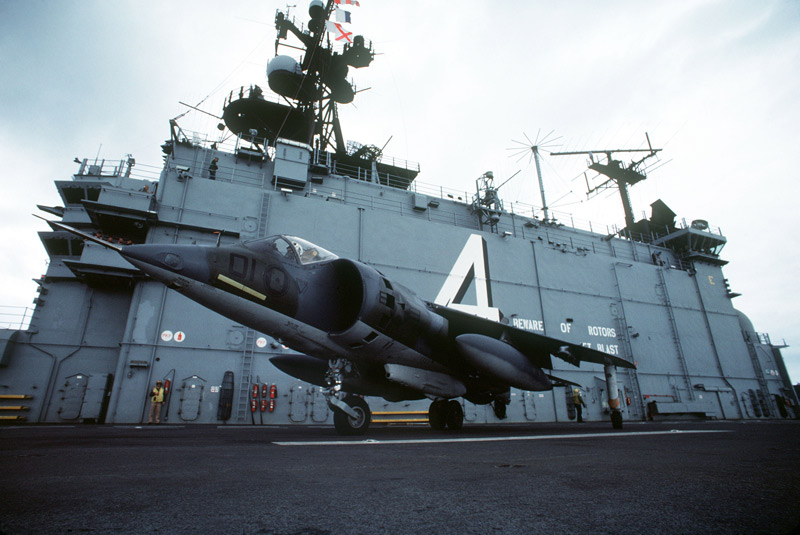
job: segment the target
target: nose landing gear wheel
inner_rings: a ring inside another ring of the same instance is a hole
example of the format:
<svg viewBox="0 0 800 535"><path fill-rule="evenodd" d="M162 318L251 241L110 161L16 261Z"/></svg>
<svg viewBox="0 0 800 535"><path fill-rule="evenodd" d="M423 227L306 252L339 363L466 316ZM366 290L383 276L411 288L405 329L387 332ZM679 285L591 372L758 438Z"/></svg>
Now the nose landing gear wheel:
<svg viewBox="0 0 800 535"><path fill-rule="evenodd" d="M355 396L348 396L343 401L349 405L358 415L358 417L352 417L340 410L334 410L334 425L337 432L341 435L363 435L367 430L371 421L371 412L368 405L362 398Z"/></svg>

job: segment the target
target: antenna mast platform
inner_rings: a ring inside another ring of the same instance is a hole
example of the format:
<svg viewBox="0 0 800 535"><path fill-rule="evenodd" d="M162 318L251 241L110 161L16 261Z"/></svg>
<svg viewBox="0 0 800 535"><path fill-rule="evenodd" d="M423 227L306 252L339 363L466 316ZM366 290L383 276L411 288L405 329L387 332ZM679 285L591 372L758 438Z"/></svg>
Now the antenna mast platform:
<svg viewBox="0 0 800 535"><path fill-rule="evenodd" d="M630 228L634 225L633 211L627 186L635 184L647 178L643 164L646 160L654 156L663 149L653 149L648 134L645 133L649 149L608 149L560 152L552 152L551 156L560 156L588 154L592 163L587 167L609 178L596 187L591 187L587 178L587 197L601 190L616 186L619 190L625 214L626 226ZM647 152L644 157L625 166L621 161L613 159L613 154L621 152L628 153ZM595 161L594 155L598 153L606 154L606 162Z"/></svg>

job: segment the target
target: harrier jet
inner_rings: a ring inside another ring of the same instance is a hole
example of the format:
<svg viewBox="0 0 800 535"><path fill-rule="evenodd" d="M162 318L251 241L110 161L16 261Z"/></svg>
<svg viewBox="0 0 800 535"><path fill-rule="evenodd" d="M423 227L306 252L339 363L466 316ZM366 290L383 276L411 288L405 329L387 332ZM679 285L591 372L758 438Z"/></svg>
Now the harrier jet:
<svg viewBox="0 0 800 535"><path fill-rule="evenodd" d="M341 434L364 434L370 424L371 412L363 396L378 396L390 401L430 398L429 423L435 429L461 429L464 417L460 397L477 404L491 404L497 417L504 418L512 387L532 391L551 390L554 385L574 384L544 372L552 369L552 356L577 366L582 361L604 365L608 377L616 366L633 369L634 364L612 355L426 301L369 265L339 256L296 236L280 235L229 245L206 246L198 245L150 244L116 246L63 224L49 221L50 225L111 248L155 280L222 315L276 339L301 354L273 356L270 361L285 373L321 387L334 413L335 429ZM621 426L621 413L612 409L612 423Z"/></svg>

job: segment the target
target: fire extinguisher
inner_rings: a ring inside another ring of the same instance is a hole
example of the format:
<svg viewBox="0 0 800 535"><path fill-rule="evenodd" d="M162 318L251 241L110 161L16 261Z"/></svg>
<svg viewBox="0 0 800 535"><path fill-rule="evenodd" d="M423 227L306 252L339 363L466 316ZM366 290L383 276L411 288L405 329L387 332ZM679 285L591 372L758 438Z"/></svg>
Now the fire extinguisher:
<svg viewBox="0 0 800 535"><path fill-rule="evenodd" d="M251 407L251 412L255 412L257 408L257 401L256 399L252 399L250 403Z"/></svg>
<svg viewBox="0 0 800 535"><path fill-rule="evenodd" d="M252 397L254 400L258 398L259 396L259 387L257 383L255 384L253 384L252 391Z"/></svg>
<svg viewBox="0 0 800 535"><path fill-rule="evenodd" d="M276 384L272 384L270 388L269 395L270 399L276 399L277 397L277 388Z"/></svg>
<svg viewBox="0 0 800 535"><path fill-rule="evenodd" d="M262 386L261 393L261 397L264 399L266 399L268 394L268 384L266 383L265 382Z"/></svg>
<svg viewBox="0 0 800 535"><path fill-rule="evenodd" d="M263 412L267 409L268 402L266 398L262 398L260 406L260 411Z"/></svg>
<svg viewBox="0 0 800 535"><path fill-rule="evenodd" d="M171 381L169 379L165 379L164 382L164 394L166 397L169 393L171 385Z"/></svg>
<svg viewBox="0 0 800 535"><path fill-rule="evenodd" d="M269 412L273 412L275 408L275 399L270 399L269 402L269 406L268 408Z"/></svg>

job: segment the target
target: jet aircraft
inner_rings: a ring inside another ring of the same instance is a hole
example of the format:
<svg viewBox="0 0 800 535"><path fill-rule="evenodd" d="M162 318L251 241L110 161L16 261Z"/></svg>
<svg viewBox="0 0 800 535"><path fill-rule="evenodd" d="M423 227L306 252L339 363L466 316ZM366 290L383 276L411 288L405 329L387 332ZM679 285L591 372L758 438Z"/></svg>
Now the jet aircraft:
<svg viewBox="0 0 800 535"><path fill-rule="evenodd" d="M464 416L459 396L476 404L491 404L496 415L504 419L511 387L532 391L551 390L554 385L574 384L544 372L552 369L553 355L578 367L581 361L605 365L607 377L614 366L634 368L627 360L575 344L541 335L426 301L369 265L338 256L301 238L284 235L217 246L160 244L113 245L62 223L47 221L55 229L62 229L114 250L153 279L224 316L274 338L300 354L274 356L270 360L277 368L299 379L320 386L334 414L335 429L342 435L365 434L371 419L370 408L361 396L378 396L390 401L430 398L429 423L435 429L461 429ZM621 427L621 413L611 410L614 427Z"/></svg>

